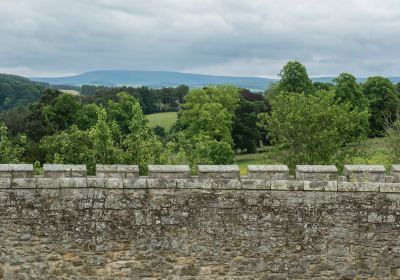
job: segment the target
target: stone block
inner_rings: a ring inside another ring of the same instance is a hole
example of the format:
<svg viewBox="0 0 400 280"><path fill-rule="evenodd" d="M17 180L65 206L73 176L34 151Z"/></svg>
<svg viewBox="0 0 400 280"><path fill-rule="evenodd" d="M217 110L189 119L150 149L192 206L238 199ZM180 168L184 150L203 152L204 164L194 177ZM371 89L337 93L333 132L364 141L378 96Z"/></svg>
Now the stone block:
<svg viewBox="0 0 400 280"><path fill-rule="evenodd" d="M345 165L344 168L345 173L347 177L348 181L355 182L385 182L385 167L382 165Z"/></svg>
<svg viewBox="0 0 400 280"><path fill-rule="evenodd" d="M139 177L139 167L136 165L96 165L96 175L97 177L110 178L135 178Z"/></svg>
<svg viewBox="0 0 400 280"><path fill-rule="evenodd" d="M33 165L31 164L9 164L9 167L12 173L12 177L15 178L32 178L33 176Z"/></svg>
<svg viewBox="0 0 400 280"><path fill-rule="evenodd" d="M190 167L187 165L149 165L148 168L148 176L151 178L186 178L190 177Z"/></svg>
<svg viewBox="0 0 400 280"><path fill-rule="evenodd" d="M104 178L104 188L111 189L122 189L123 187L123 179L119 178Z"/></svg>
<svg viewBox="0 0 400 280"><path fill-rule="evenodd" d="M87 179L85 178L79 178L73 177L75 178L59 178L61 188L86 188L87 186Z"/></svg>
<svg viewBox="0 0 400 280"><path fill-rule="evenodd" d="M358 192L379 192L380 190L381 185L385 184L384 183L374 182L359 182L355 183L355 191Z"/></svg>
<svg viewBox="0 0 400 280"><path fill-rule="evenodd" d="M117 189L122 189L124 185L123 184L123 179L121 178L103 178L91 177L87 177L86 179L88 188L98 188Z"/></svg>
<svg viewBox="0 0 400 280"><path fill-rule="evenodd" d="M392 165L391 170L391 174L394 178L395 182L400 182L400 164L398 165Z"/></svg>
<svg viewBox="0 0 400 280"><path fill-rule="evenodd" d="M385 176L385 182L388 183L396 183L396 181L395 176Z"/></svg>
<svg viewBox="0 0 400 280"><path fill-rule="evenodd" d="M336 189L340 192L355 192L356 184L356 182L338 182L338 189Z"/></svg>
<svg viewBox="0 0 400 280"><path fill-rule="evenodd" d="M90 188L104 188L105 186L105 178L100 178L92 176L88 176L87 179L87 187Z"/></svg>
<svg viewBox="0 0 400 280"><path fill-rule="evenodd" d="M176 188L177 186L177 179L169 178L149 178L145 181L147 181L147 188L152 189L166 189Z"/></svg>
<svg viewBox="0 0 400 280"><path fill-rule="evenodd" d="M132 189L143 189L147 188L147 179L142 177L138 178L127 178L123 179L123 188Z"/></svg>
<svg viewBox="0 0 400 280"><path fill-rule="evenodd" d="M12 178L12 172L8 164L0 164L0 178Z"/></svg>
<svg viewBox="0 0 400 280"><path fill-rule="evenodd" d="M304 190L307 191L330 191L334 192L337 191L338 186L338 182L336 181L304 181Z"/></svg>
<svg viewBox="0 0 400 280"><path fill-rule="evenodd" d="M198 165L198 174L200 178L224 179L230 179L239 178L240 176L240 170L238 165Z"/></svg>
<svg viewBox="0 0 400 280"><path fill-rule="evenodd" d="M294 191L303 190L304 188L304 183L303 181L285 180L276 180L271 182L271 190L277 190Z"/></svg>
<svg viewBox="0 0 400 280"><path fill-rule="evenodd" d="M45 189L60 188L60 179L58 178L49 178L37 177L36 179L35 177L36 183L36 187L38 188Z"/></svg>
<svg viewBox="0 0 400 280"><path fill-rule="evenodd" d="M0 189L12 188L11 187L11 179L9 178L0 178Z"/></svg>
<svg viewBox="0 0 400 280"><path fill-rule="evenodd" d="M36 179L34 178L13 178L11 181L11 188L18 189L35 189L36 187Z"/></svg>
<svg viewBox="0 0 400 280"><path fill-rule="evenodd" d="M29 164L0 164L0 178L32 178L33 176L33 165Z"/></svg>
<svg viewBox="0 0 400 280"><path fill-rule="evenodd" d="M243 176L240 180L242 185L242 189L257 190L270 190L271 188L271 180L269 179L257 179L249 177L247 178L243 178Z"/></svg>
<svg viewBox="0 0 400 280"><path fill-rule="evenodd" d="M396 182L397 183L388 183L382 184L380 188L380 192L387 193L400 193L400 183Z"/></svg>
<svg viewBox="0 0 400 280"><path fill-rule="evenodd" d="M213 181L212 179L202 178L201 179L197 176L193 176L187 179L178 179L176 180L177 186L177 188L186 189L212 189L212 185Z"/></svg>
<svg viewBox="0 0 400 280"><path fill-rule="evenodd" d="M288 180L289 178L289 168L285 165L249 165L248 168L248 177L251 178L263 179L274 180Z"/></svg>
<svg viewBox="0 0 400 280"><path fill-rule="evenodd" d="M44 177L53 178L74 177L86 177L87 175L86 165L78 165L58 164L45 164L43 165Z"/></svg>
<svg viewBox="0 0 400 280"><path fill-rule="evenodd" d="M338 179L338 170L335 165L297 165L296 168L296 180L313 181L333 181Z"/></svg>
<svg viewBox="0 0 400 280"><path fill-rule="evenodd" d="M238 179L220 178L215 178L217 179L212 179L212 189L220 190L227 189L225 190L236 189L241 189L242 186L240 180Z"/></svg>

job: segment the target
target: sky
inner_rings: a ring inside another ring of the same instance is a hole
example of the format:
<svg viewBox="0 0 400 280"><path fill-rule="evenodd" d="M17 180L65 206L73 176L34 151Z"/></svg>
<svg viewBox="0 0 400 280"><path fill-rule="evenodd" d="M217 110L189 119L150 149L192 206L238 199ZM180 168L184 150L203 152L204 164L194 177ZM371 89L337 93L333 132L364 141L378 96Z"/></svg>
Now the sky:
<svg viewBox="0 0 400 280"><path fill-rule="evenodd" d="M218 75L276 77L283 65L290 60L298 60L306 66L310 76L335 76L343 72L348 72L360 77L375 75L400 76L400 0L156 0L0 0L0 72L31 76L63 76L94 70L116 69L123 70L159 70Z"/></svg>

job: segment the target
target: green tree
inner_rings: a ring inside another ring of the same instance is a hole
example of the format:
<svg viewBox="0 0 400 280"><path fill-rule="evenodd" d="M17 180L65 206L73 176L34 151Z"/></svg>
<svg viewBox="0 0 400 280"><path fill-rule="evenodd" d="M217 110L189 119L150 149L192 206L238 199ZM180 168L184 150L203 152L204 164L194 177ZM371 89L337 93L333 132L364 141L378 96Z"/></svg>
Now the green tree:
<svg viewBox="0 0 400 280"><path fill-rule="evenodd" d="M385 131L385 135L386 137L388 150L390 151L391 161L395 164L396 164L400 163L400 118L397 117L395 121L389 124L387 124Z"/></svg>
<svg viewBox="0 0 400 280"><path fill-rule="evenodd" d="M43 109L43 116L47 122L47 124L54 132L64 130L66 129L75 123L76 115L82 105L77 101L76 97L66 93L62 93L55 98L54 104L45 106Z"/></svg>
<svg viewBox="0 0 400 280"><path fill-rule="evenodd" d="M128 131L123 141L123 145L125 152L124 163L137 164L141 167L141 171L146 170L148 164L159 164L163 163L163 159L162 155L164 147L161 141L154 133L152 129L147 126L147 121L145 117L138 101L133 99L129 102L130 106L129 113L130 111L130 117Z"/></svg>
<svg viewBox="0 0 400 280"><path fill-rule="evenodd" d="M234 143L234 149L236 150L240 149L245 150L249 153L255 153L259 144L261 139L259 130L257 126L258 118L258 114L262 112L264 106L264 102L250 102L241 97L240 101L239 106L235 112L235 116L233 124L232 136Z"/></svg>
<svg viewBox="0 0 400 280"><path fill-rule="evenodd" d="M181 105L181 110L178 115L179 121L184 129L187 138L194 138L200 135L209 137L218 141L225 141L230 144L233 144L231 134L234 115L239 103L238 89L228 86L213 86L205 88L192 90L185 98L185 102Z"/></svg>
<svg viewBox="0 0 400 280"><path fill-rule="evenodd" d="M239 102L239 94L236 88L228 86L214 86L205 88L193 90L184 98L184 102L178 115L178 124L174 127L182 129L176 136L178 149L186 154L187 159L192 165L199 164L225 164L233 162L233 150L232 127L236 109Z"/></svg>
<svg viewBox="0 0 400 280"><path fill-rule="evenodd" d="M348 102L352 108L358 108L364 110L368 106L367 101L356 79L353 75L346 73L342 73L334 80L336 84L335 93L336 93L336 97L341 103Z"/></svg>
<svg viewBox="0 0 400 280"><path fill-rule="evenodd" d="M99 108L97 113L98 117L96 124L89 130L89 137L91 141L92 146L91 147L93 159L93 164L115 164L123 162L123 151L117 147L115 142L113 138L113 130L107 122L107 111L103 108ZM112 122L111 126L116 126L116 124Z"/></svg>
<svg viewBox="0 0 400 280"><path fill-rule="evenodd" d="M23 156L25 149L24 151L24 146L26 142L26 137L22 136L16 139L16 141L11 140L8 134L8 131L6 126L2 123L0 123L0 163L4 164L7 163L18 163L22 161Z"/></svg>
<svg viewBox="0 0 400 280"><path fill-rule="evenodd" d="M91 104L84 105L76 112L75 121L76 125L82 130L86 130L89 129L96 124L98 117L98 112L100 109L98 105L93 103Z"/></svg>
<svg viewBox="0 0 400 280"><path fill-rule="evenodd" d="M44 137L40 142L40 148L45 156L45 161L51 163L81 164L88 164L89 166L93 166L92 140L89 136L89 131L80 130L76 125L73 125L66 130L54 135Z"/></svg>
<svg viewBox="0 0 400 280"><path fill-rule="evenodd" d="M292 93L309 93L314 92L313 84L309 77L307 73L306 67L297 61L289 61L282 69L279 75L280 79L278 87L280 92L284 91Z"/></svg>
<svg viewBox="0 0 400 280"><path fill-rule="evenodd" d="M321 164L338 163L343 161L344 154L340 154L339 151L345 144L356 141L361 139L361 135L360 130L366 132L368 125L368 113L364 111L351 110L349 103L337 103L334 92L319 91L314 94L303 94L281 93L276 97L273 110L269 115L264 113L259 116L261 120L260 124L267 132L271 138L272 144L276 145L280 159L292 168L297 164Z"/></svg>
<svg viewBox="0 0 400 280"><path fill-rule="evenodd" d="M400 103L399 94L397 94L393 85L389 79L382 77L377 76L373 77L369 77L363 86L363 92L369 102L369 106L371 114L369 119L370 125L370 136L382 136L384 133L386 123L390 123L394 121L398 112Z"/></svg>

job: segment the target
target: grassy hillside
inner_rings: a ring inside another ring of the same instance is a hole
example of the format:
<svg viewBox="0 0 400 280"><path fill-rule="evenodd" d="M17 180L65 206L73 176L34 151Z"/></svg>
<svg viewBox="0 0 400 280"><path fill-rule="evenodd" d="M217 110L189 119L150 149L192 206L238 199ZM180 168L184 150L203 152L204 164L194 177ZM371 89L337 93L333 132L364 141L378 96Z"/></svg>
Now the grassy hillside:
<svg viewBox="0 0 400 280"><path fill-rule="evenodd" d="M149 126L152 127L159 126L164 128L167 132L176 121L177 119L177 113L175 112L164 112L162 113L158 113L147 115L146 116L149 122Z"/></svg>

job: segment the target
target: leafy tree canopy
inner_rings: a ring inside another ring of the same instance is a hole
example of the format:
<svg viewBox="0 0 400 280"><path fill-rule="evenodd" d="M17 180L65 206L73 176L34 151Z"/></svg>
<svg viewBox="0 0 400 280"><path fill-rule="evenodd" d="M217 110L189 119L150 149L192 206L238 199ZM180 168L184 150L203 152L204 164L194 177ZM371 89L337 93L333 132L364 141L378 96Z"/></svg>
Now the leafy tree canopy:
<svg viewBox="0 0 400 280"><path fill-rule="evenodd" d="M314 94L309 94L301 93L297 94L287 93L282 93L277 96L275 100L273 111L269 114L264 113L259 116L261 120L260 124L268 132L272 142L279 150L279 155L282 161L287 164L292 168L297 164L319 164L338 163L343 161L343 155L340 155L338 151L346 144L361 139L360 129L365 136L368 125L368 113L364 111L351 110L349 103L337 103L334 92L319 91Z"/></svg>
<svg viewBox="0 0 400 280"><path fill-rule="evenodd" d="M384 132L386 123L390 123L394 121L397 115L399 109L400 101L399 94L396 92L394 87L390 80L386 78L378 76L368 78L364 84L362 89L364 94L368 101L371 114L369 121L370 123L370 136L382 136Z"/></svg>
<svg viewBox="0 0 400 280"><path fill-rule="evenodd" d="M283 68L279 74L280 80L278 86L279 92L283 91L293 93L310 93L314 91L314 88L312 82L309 77L307 73L306 67L297 61L289 61Z"/></svg>

